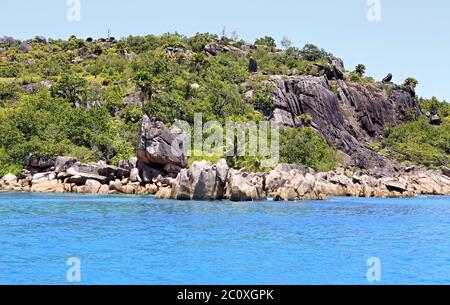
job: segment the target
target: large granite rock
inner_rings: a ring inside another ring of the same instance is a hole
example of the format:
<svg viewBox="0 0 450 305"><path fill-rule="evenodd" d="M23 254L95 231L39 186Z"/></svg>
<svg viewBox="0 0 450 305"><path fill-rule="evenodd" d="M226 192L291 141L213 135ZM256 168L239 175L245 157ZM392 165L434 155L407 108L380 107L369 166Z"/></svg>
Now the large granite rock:
<svg viewBox="0 0 450 305"><path fill-rule="evenodd" d="M30 190L31 192L44 193L63 193L65 192L64 185L56 180L51 180L53 181L49 181L37 184L32 185Z"/></svg>
<svg viewBox="0 0 450 305"><path fill-rule="evenodd" d="M224 198L225 187L227 180L229 168L225 160L220 160L216 166L207 161L194 162L190 168L181 170L177 177L172 184L172 193L171 198L175 199L190 200L188 199L203 200L219 200Z"/></svg>
<svg viewBox="0 0 450 305"><path fill-rule="evenodd" d="M19 178L15 175L11 174L7 174L0 179L0 184L9 185L17 183L18 179Z"/></svg>
<svg viewBox="0 0 450 305"><path fill-rule="evenodd" d="M147 176L143 171L149 171L148 168L157 170L169 176L176 177L180 170L187 166L187 158L186 154L182 148L183 140L184 142L183 136L180 132L168 129L162 122L155 120L151 120L148 116L144 116L142 120L140 137L137 149L138 165L142 179Z"/></svg>
<svg viewBox="0 0 450 305"><path fill-rule="evenodd" d="M49 182L55 180L56 178L57 177L55 172L47 172L43 173L38 173L34 175L33 175L31 183L32 185L37 184Z"/></svg>
<svg viewBox="0 0 450 305"><path fill-rule="evenodd" d="M264 182L265 178L264 174L259 174L236 171L231 169L228 175L228 179L225 192L225 198L231 201L237 202L250 201L256 201L263 200L267 199L267 194L264 188Z"/></svg>
<svg viewBox="0 0 450 305"><path fill-rule="evenodd" d="M272 116L273 120L288 126L300 128L311 126L330 144L335 146L351 156L350 166L356 166L369 169L375 169L385 168L393 162L366 148L367 144L371 142L374 138L383 136L385 128L389 126L394 126L407 121L407 115L412 109L418 115L422 114L414 97L414 91L404 86L390 85L392 90L388 93L380 83L374 84L361 84L339 80L335 81L329 81L324 77L302 76L289 77L289 78L274 76L270 79L276 88L273 98L274 110ZM309 115L313 121L309 122L303 121L300 115Z"/></svg>
<svg viewBox="0 0 450 305"><path fill-rule="evenodd" d="M29 155L26 159L26 164L27 168L44 169L49 169L55 166L55 158L41 157L36 157L32 155Z"/></svg>
<svg viewBox="0 0 450 305"><path fill-rule="evenodd" d="M86 181L85 186L86 193L97 194L102 186L103 185L99 182L95 180L90 180L90 179Z"/></svg>
<svg viewBox="0 0 450 305"><path fill-rule="evenodd" d="M73 183L77 185L81 186L86 184L87 180L95 180L103 184L107 184L109 180L108 177L99 174L99 170L101 167L97 164L84 164L78 163L67 169L67 173L70 177L68 180L69 183Z"/></svg>
<svg viewBox="0 0 450 305"><path fill-rule="evenodd" d="M60 156L56 158L54 166L55 168L55 172L57 173L64 172L76 163L79 161L75 158L69 157L62 157Z"/></svg>

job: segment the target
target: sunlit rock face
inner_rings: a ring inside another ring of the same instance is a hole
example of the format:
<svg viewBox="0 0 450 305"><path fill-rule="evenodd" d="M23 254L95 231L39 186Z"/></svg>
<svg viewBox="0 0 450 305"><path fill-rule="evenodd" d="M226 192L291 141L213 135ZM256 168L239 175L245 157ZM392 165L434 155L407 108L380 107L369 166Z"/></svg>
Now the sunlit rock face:
<svg viewBox="0 0 450 305"><path fill-rule="evenodd" d="M382 137L385 127L394 126L407 121L407 117L412 114L421 115L420 109L414 98L415 94L414 89L408 86L378 83L372 84L363 84L340 80L329 80L325 77L303 76L286 77L282 76L273 76L270 81L276 88L272 98L274 109L272 119L283 125L299 128L310 126L330 144L335 146L351 156L351 164L363 168L385 167L388 163L386 159L365 147L375 138Z"/></svg>

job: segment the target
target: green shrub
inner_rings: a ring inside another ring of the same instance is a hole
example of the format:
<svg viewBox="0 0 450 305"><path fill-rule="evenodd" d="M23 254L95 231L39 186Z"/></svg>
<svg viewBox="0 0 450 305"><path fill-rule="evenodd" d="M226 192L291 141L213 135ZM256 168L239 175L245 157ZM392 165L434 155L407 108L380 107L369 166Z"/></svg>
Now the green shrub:
<svg viewBox="0 0 450 305"><path fill-rule="evenodd" d="M277 48L275 47L277 47L275 39L269 36L267 36L260 38L256 39L255 44L256 45L266 46L267 47L272 50Z"/></svg>
<svg viewBox="0 0 450 305"><path fill-rule="evenodd" d="M87 81L83 78L73 73L65 73L57 83L52 86L51 91L53 97L59 97L63 98L72 103L79 102L83 101L85 99L87 88Z"/></svg>
<svg viewBox="0 0 450 305"><path fill-rule="evenodd" d="M0 62L0 77L3 78L11 78L18 77L20 74L21 70L21 66L19 63L15 62L2 62L4 61Z"/></svg>
<svg viewBox="0 0 450 305"><path fill-rule="evenodd" d="M16 83L14 82L4 82L0 81L0 106L2 106L4 101L10 100L16 97L19 89Z"/></svg>
<svg viewBox="0 0 450 305"><path fill-rule="evenodd" d="M427 118L424 117L417 121L405 123L399 126L392 128L388 128L385 133L385 138L383 142L383 148L382 152L386 155L404 161L408 161L420 163L430 167L439 167L443 165L448 165L450 161L450 119L444 119L442 125L437 127L430 125Z"/></svg>
<svg viewBox="0 0 450 305"><path fill-rule="evenodd" d="M414 79L416 78L409 77L404 81L404 85L413 87L414 88L419 84L418 80Z"/></svg>
<svg viewBox="0 0 450 305"><path fill-rule="evenodd" d="M336 150L329 146L324 139L320 138L313 130L312 128L305 128L301 130L286 127L281 130L280 145L280 154L282 162L294 164L301 164L322 171L328 171L334 169L338 162Z"/></svg>
<svg viewBox="0 0 450 305"><path fill-rule="evenodd" d="M442 118L446 117L450 115L450 103L440 101L435 97L430 98L432 99L418 98L418 103L423 113L429 112L431 113L435 113L437 114Z"/></svg>

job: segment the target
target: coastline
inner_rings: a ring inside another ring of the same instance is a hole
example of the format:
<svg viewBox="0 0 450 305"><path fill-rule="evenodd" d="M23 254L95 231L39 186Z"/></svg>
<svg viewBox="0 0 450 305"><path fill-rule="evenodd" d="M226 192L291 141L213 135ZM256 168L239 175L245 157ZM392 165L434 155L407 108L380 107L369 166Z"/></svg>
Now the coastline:
<svg viewBox="0 0 450 305"><path fill-rule="evenodd" d="M447 167L440 171L404 169L389 175L370 175L360 170L340 169L328 172L316 172L312 169L297 165L280 164L269 173L251 173L244 170L237 170L229 168L225 160L220 160L216 165L206 161L195 162L188 168L182 169L176 177L158 175L149 182L144 182L136 168L114 167L101 162L94 164L84 164L77 162L74 158L58 157L52 170L33 174L28 168L19 177L9 174L0 179L0 192L68 193L80 194L125 195L153 195L157 199L188 200L228 200L234 202L272 200L279 201L323 200L332 197L391 198L406 198L424 195L450 196L450 180ZM134 163L135 158L121 164Z"/></svg>

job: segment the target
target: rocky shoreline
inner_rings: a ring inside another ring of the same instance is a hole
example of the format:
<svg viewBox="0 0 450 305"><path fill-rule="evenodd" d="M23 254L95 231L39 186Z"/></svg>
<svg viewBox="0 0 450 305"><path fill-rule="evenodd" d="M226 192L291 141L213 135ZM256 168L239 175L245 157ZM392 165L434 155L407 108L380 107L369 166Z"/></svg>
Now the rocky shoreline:
<svg viewBox="0 0 450 305"><path fill-rule="evenodd" d="M386 198L411 197L417 195L450 195L450 169L445 167L440 171L431 171L416 167L405 168L397 165L393 161L383 167L374 167L370 169L347 167L328 172L317 172L313 169L298 165L280 164L269 173L252 173L245 170L236 170L229 167L224 159L215 164L205 161L195 162L188 168L187 157L178 145L171 145L180 138L180 131L167 129L162 122L144 116L141 125L141 132L137 147L137 157L120 161L118 166L109 165L103 161L96 163L84 164L71 157L35 157L31 155L26 159L26 167L19 176L8 174L0 179L0 191L12 191L46 193L126 194L131 195L155 195L157 199L196 200L259 201L271 198L278 201L322 200L332 196L373 197Z"/></svg>
<svg viewBox="0 0 450 305"><path fill-rule="evenodd" d="M28 164L36 166L33 171L29 168L23 171L19 177L9 174L0 179L0 191L11 191L45 193L119 194L138 195L154 195L158 199L191 200L228 200L236 202L245 201L258 201L272 198L277 201L320 200L336 196L391 198L412 197L418 195L450 195L450 171L447 167L440 171L432 171L409 169L401 169L396 174L384 177L366 174L359 170L340 169L324 173L318 173L311 169L296 165L281 164L269 173L250 173L244 170L237 170L229 168L225 160L220 160L216 165L206 161L196 162L188 168L182 169L175 178L159 175L150 182L144 182L137 167L138 159L134 158L121 162L119 167L110 166L103 162L92 164L82 164L73 158L59 157L55 159L30 159ZM44 170L46 166L52 166L46 171L36 171L39 167Z"/></svg>

